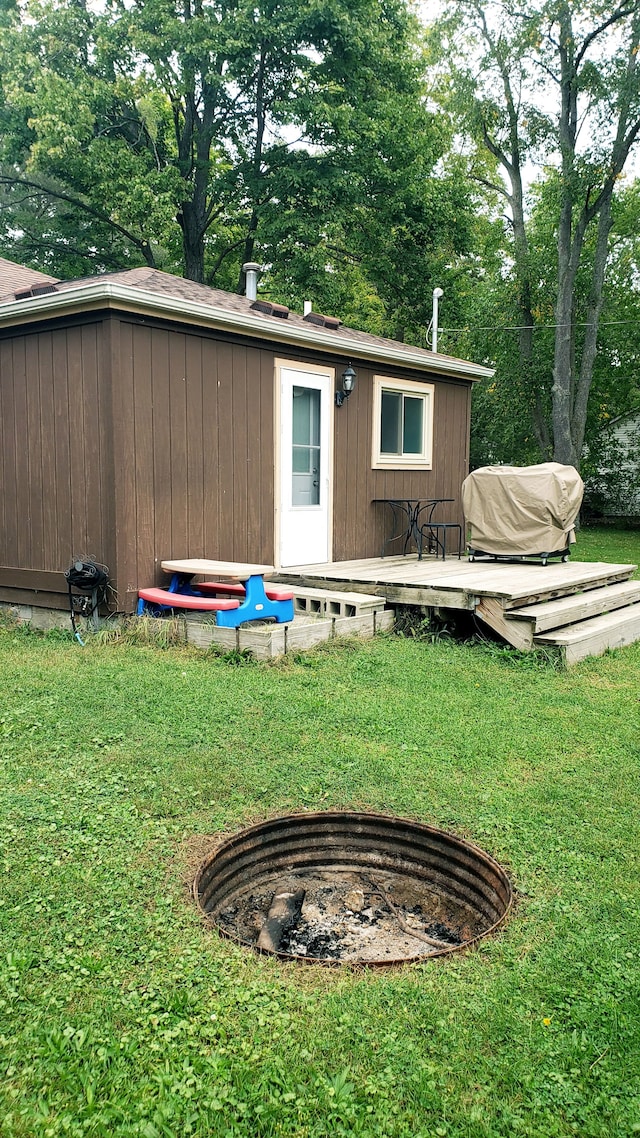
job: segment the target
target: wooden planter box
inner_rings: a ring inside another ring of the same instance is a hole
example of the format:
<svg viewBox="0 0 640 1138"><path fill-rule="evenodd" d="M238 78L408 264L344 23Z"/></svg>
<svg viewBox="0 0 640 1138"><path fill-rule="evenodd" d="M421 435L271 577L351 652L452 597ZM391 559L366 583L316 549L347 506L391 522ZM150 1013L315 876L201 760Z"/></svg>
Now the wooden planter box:
<svg viewBox="0 0 640 1138"><path fill-rule="evenodd" d="M197 613L184 618L187 642L203 649L216 645L227 651L249 651L259 659L272 659L293 651L297 652L312 648L322 642L338 637L352 637L372 638L377 632L393 628L394 610L373 610L360 615L351 617L340 616L328 617L296 616L293 623L285 625L255 622L237 629L220 628L214 623L195 619Z"/></svg>

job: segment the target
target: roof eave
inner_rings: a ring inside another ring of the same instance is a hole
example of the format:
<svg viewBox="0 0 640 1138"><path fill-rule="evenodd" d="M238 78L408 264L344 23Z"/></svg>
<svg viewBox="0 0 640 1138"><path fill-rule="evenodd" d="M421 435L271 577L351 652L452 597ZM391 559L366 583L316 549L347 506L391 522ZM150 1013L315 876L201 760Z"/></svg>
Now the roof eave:
<svg viewBox="0 0 640 1138"><path fill-rule="evenodd" d="M283 344L320 350L335 355L400 365L416 370L474 381L493 376L494 369L436 354L431 359L410 350L360 342L345 335L336 340L334 333L315 326L310 330L272 318L235 312L205 304L108 281L96 281L58 292L0 304L0 327L13 323L44 318L86 305L124 308L129 311L154 313L221 330L236 332Z"/></svg>

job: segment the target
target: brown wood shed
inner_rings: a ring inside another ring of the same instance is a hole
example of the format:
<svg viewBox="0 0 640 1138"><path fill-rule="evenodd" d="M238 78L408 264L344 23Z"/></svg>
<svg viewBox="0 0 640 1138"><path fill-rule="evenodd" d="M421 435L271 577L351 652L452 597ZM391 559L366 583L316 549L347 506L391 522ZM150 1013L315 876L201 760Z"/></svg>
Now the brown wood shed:
<svg viewBox="0 0 640 1138"><path fill-rule="evenodd" d="M470 396L473 381L491 374L490 369L350 329L312 312L304 317L267 302L217 291L146 267L65 283L5 261L0 266L0 412L0 602L58 608L68 605L63 572L75 558L91 559L107 565L118 611L133 611L138 588L161 582L161 559L199 557L288 565L378 556L389 520L378 498L419 496L453 498L448 520L461 520L460 486L468 471ZM354 391L340 408L334 403L341 375L350 362L357 375Z"/></svg>

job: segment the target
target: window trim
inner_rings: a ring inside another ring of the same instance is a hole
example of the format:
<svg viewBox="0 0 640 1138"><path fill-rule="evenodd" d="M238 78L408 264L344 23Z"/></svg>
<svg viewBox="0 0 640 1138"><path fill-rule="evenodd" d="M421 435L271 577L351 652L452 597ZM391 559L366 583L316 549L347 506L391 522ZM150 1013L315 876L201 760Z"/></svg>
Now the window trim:
<svg viewBox="0 0 640 1138"><path fill-rule="evenodd" d="M373 410L372 469L426 470L432 468L434 401L435 384L431 383L424 383L378 375L374 375ZM423 397L423 449L421 454L385 454L381 452L381 415L383 391L393 391L413 397Z"/></svg>

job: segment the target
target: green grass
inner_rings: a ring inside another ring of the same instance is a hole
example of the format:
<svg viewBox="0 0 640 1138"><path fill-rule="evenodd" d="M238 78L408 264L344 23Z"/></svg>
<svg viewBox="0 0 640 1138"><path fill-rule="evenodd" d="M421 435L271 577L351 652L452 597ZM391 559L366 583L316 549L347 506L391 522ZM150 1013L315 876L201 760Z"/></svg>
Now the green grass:
<svg viewBox="0 0 640 1138"><path fill-rule="evenodd" d="M360 1135L372 1138L496 1138L500 1136L621 1138L640 1132L640 644L584 662L567 673L487 645L381 637L372 642L337 645L274 666L226 661L185 649L90 641L84 649L61 634L42 636L5 626L0 632L1 847L4 871L0 910L0 1134L25 1138L87 1135L149 1138ZM372 808L421 819L475 840L507 866L519 896L513 916L496 938L465 954L388 973L294 967L247 953L203 927L187 891L206 836L235 830L251 820L299 808ZM638 534L581 531L580 558L637 561Z"/></svg>
<svg viewBox="0 0 640 1138"><path fill-rule="evenodd" d="M578 531L576 544L572 549L572 559L580 561L605 561L622 564L635 564L640 566L640 529L614 529L609 526L585 526ZM640 578L640 567L632 576Z"/></svg>

